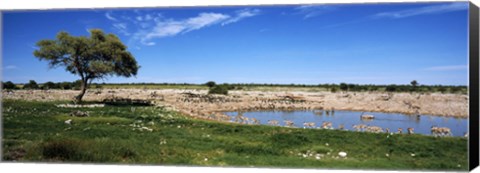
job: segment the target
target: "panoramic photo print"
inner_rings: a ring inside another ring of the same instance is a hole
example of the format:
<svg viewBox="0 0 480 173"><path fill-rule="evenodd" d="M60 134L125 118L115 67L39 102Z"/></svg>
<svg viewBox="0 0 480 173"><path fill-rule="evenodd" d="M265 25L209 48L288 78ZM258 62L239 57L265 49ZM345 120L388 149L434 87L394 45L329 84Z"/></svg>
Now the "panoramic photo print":
<svg viewBox="0 0 480 173"><path fill-rule="evenodd" d="M6 162L62 163L140 165L332 169L431 170L468 171L468 132L469 114L468 69L468 2L427 3L317 4L291 5L175 7L50 10L20 10L2 11L3 56L1 69L2 91L2 121L1 160Z"/></svg>

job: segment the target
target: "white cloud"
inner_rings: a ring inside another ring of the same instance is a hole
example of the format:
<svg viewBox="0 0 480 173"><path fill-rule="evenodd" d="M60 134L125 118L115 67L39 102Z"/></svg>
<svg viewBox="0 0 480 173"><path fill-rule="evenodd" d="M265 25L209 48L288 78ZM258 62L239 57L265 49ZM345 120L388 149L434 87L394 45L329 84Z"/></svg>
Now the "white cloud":
<svg viewBox="0 0 480 173"><path fill-rule="evenodd" d="M378 13L373 17L379 17L398 18L402 18L420 15L445 13L453 11L466 10L468 9L468 3L462 2L458 3L453 3L437 5L432 5L424 7L405 10L400 11L388 12Z"/></svg>
<svg viewBox="0 0 480 173"><path fill-rule="evenodd" d="M108 12L106 12L105 15L106 18L112 21L118 21L118 19L114 18L116 17L110 16L112 15Z"/></svg>
<svg viewBox="0 0 480 173"><path fill-rule="evenodd" d="M170 22L165 22L157 23L157 26L151 31L145 35L145 39L151 39L157 37L159 38L164 37L177 35L179 33L185 30L187 26L185 26L182 22L172 21Z"/></svg>
<svg viewBox="0 0 480 173"><path fill-rule="evenodd" d="M105 14L106 18L112 21L113 28L118 32L126 36L131 36L129 43L139 42L140 43L147 46L151 46L155 45L154 39L173 36L204 28L213 25L219 24L224 25L234 23L246 18L258 15L261 10L255 9L245 9L237 11L232 15L221 13L205 12L193 17L182 19L165 18L161 13L150 13L148 14L136 12L134 16L128 16L124 15L113 17L110 12Z"/></svg>
<svg viewBox="0 0 480 173"><path fill-rule="evenodd" d="M116 23L112 25L114 26L114 27L118 29L126 29L127 27L126 23Z"/></svg>
<svg viewBox="0 0 480 173"><path fill-rule="evenodd" d="M113 26L118 32L122 34L127 36L132 35L128 32L127 25L126 23L114 23Z"/></svg>
<svg viewBox="0 0 480 173"><path fill-rule="evenodd" d="M385 18L389 18L396 19L415 16L420 15L429 15L438 14L456 11L464 10L468 10L468 3L462 2L456 2L458 3L439 4L427 6L419 8L414 8L403 10L390 12L386 12L378 13L355 20L332 24L321 27L322 28L329 28L341 26L346 25L361 23L363 22ZM309 6L301 6L296 9L305 9L312 8ZM306 19L309 15L307 12ZM310 14L311 16L315 14Z"/></svg>
<svg viewBox="0 0 480 173"><path fill-rule="evenodd" d="M426 68L425 70L430 71L451 71L460 70L464 70L468 69L468 66L466 65L453 65L451 66L438 66Z"/></svg>
<svg viewBox="0 0 480 173"><path fill-rule="evenodd" d="M298 12L296 13L299 14L304 15L304 19L305 19L318 16L325 13L335 10L336 8L330 5L304 5L297 7L294 9Z"/></svg>
<svg viewBox="0 0 480 173"><path fill-rule="evenodd" d="M229 17L231 16L218 13L201 13L199 16L192 18L187 19L185 23L188 28L186 32L202 28L203 27L213 24L215 24L226 19L231 18Z"/></svg>
<svg viewBox="0 0 480 173"><path fill-rule="evenodd" d="M149 31L145 32L140 32L137 34L137 38L140 38L141 42L145 45L156 45L150 41L151 39L172 36L174 36L181 33L185 33L215 24L220 22L230 17L230 16L218 13L200 13L198 16L179 21L175 20L170 20L159 22Z"/></svg>
<svg viewBox="0 0 480 173"><path fill-rule="evenodd" d="M3 68L6 70L11 70L18 69L18 67L14 65L9 65Z"/></svg>
<svg viewBox="0 0 480 173"><path fill-rule="evenodd" d="M147 42L145 43L144 44L144 45L151 46L155 45L157 43L153 42Z"/></svg>
<svg viewBox="0 0 480 173"><path fill-rule="evenodd" d="M245 18L252 17L258 15L260 12L260 10L256 9L251 10L245 9L244 10L240 10L236 12L236 16L233 17L229 19L222 23L222 25L226 25L228 24L237 22Z"/></svg>

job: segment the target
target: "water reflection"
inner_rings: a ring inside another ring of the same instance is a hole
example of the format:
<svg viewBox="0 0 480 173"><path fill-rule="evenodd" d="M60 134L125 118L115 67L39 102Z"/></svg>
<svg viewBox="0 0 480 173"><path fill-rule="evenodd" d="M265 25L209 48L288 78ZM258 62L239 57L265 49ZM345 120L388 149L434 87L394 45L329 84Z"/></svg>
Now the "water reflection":
<svg viewBox="0 0 480 173"><path fill-rule="evenodd" d="M388 128L392 132L396 132L400 127L405 134L408 128L413 128L415 133L424 134L430 134L430 129L432 126L447 127L451 129L453 136L463 136L467 131L468 123L468 119L448 117L444 117L425 115L409 115L393 113L369 112L320 110L313 111L266 111L244 112L226 112L226 114L232 117L232 121L239 114L250 119L253 118L257 120L259 124L268 124L268 122L274 120L278 121L278 125L282 126L286 125L285 121L292 121L295 127L303 127L304 123L313 122L317 128L321 126L323 122L332 122L332 126L337 129L342 127L348 130L353 130L353 126L359 124L363 124L371 126L378 126L384 129ZM359 117L363 114L373 115L375 119L363 119Z"/></svg>

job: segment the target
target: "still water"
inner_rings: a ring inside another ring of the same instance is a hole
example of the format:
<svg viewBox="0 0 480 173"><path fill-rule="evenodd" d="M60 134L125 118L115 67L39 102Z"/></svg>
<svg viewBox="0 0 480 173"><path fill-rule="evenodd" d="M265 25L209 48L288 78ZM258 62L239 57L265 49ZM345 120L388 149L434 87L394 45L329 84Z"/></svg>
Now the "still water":
<svg viewBox="0 0 480 173"><path fill-rule="evenodd" d="M431 126L446 127L450 128L453 136L463 136L468 130L468 119L463 118L443 117L439 116L423 115L418 116L393 113L369 112L347 111L335 111L333 115L320 114L316 111L254 111L250 112L242 112L244 117L259 119L260 124L268 125L268 120L277 120L281 126L285 126L284 120L288 120L293 121L296 127L303 127L303 122L315 122L316 127L320 127L323 121L332 122L334 128L337 129L342 123L346 129L353 130L352 126L358 124L363 124L377 126L384 128L389 128L391 132L396 132L398 128L403 128L403 133L406 133L408 127L413 127L415 133L430 135L430 130ZM362 120L360 117L361 113L375 116L374 120ZM232 117L232 121L239 112L225 112L225 114Z"/></svg>

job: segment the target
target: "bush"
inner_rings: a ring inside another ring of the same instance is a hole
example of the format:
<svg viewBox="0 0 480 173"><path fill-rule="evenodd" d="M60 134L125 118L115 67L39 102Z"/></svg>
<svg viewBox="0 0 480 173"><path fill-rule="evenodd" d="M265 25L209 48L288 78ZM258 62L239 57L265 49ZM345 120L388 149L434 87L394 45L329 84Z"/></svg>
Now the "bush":
<svg viewBox="0 0 480 173"><path fill-rule="evenodd" d="M23 89L38 89L39 87L37 83L33 80L30 80L29 83L25 84L23 87Z"/></svg>
<svg viewBox="0 0 480 173"><path fill-rule="evenodd" d="M224 86L226 88L228 89L226 90L233 90L236 88L234 87L236 86L232 85L226 83L221 86Z"/></svg>
<svg viewBox="0 0 480 173"><path fill-rule="evenodd" d="M354 84L348 84L347 87L349 91L356 91L356 85Z"/></svg>
<svg viewBox="0 0 480 173"><path fill-rule="evenodd" d="M334 93L338 90L336 89L338 88L334 87L329 90L333 93Z"/></svg>
<svg viewBox="0 0 480 173"><path fill-rule="evenodd" d="M216 87L216 83L214 81L210 81L206 83L207 84L204 84L210 88L214 87L215 85Z"/></svg>
<svg viewBox="0 0 480 173"><path fill-rule="evenodd" d="M49 81L43 84L43 86L44 89L54 89L59 87L54 83L50 81Z"/></svg>
<svg viewBox="0 0 480 173"><path fill-rule="evenodd" d="M63 82L59 84L59 87L62 89L71 89L72 87L71 83L67 82Z"/></svg>
<svg viewBox="0 0 480 173"><path fill-rule="evenodd" d="M457 93L462 90L460 87L452 87L451 89L450 87L450 92L453 93Z"/></svg>
<svg viewBox="0 0 480 173"><path fill-rule="evenodd" d="M445 87L440 86L438 89L439 92L444 93L446 92L447 88Z"/></svg>
<svg viewBox="0 0 480 173"><path fill-rule="evenodd" d="M81 89L81 85L82 81L81 80L77 80L72 83L72 88L75 90L80 90Z"/></svg>
<svg viewBox="0 0 480 173"><path fill-rule="evenodd" d="M397 90L397 86L395 85L391 85L387 86L385 90L389 92L393 92Z"/></svg>
<svg viewBox="0 0 480 173"><path fill-rule="evenodd" d="M217 86L212 86L214 87L210 88L208 94L220 94L227 95L228 93L228 86L222 85L215 85Z"/></svg>
<svg viewBox="0 0 480 173"><path fill-rule="evenodd" d="M347 91L348 89L348 85L345 83L341 83L340 85L340 89L343 91Z"/></svg>
<svg viewBox="0 0 480 173"><path fill-rule="evenodd" d="M15 84L13 82L9 81L6 82L1 84L3 84L3 89L16 89L17 88Z"/></svg>
<svg viewBox="0 0 480 173"><path fill-rule="evenodd" d="M64 141L53 141L43 144L42 149L42 156L47 159L64 160L69 160L73 159L78 156L78 147L79 146L75 145L75 142L68 140Z"/></svg>

